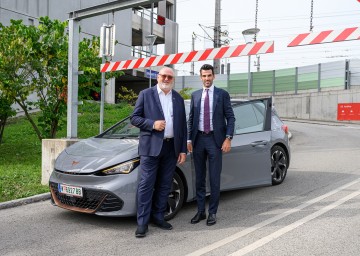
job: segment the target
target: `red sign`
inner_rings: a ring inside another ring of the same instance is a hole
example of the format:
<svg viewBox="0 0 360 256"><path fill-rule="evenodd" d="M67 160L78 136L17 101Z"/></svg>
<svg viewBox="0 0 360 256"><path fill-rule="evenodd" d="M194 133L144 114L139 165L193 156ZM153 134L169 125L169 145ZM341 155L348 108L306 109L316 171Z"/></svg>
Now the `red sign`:
<svg viewBox="0 0 360 256"><path fill-rule="evenodd" d="M356 120L360 120L360 103L339 103L338 106L337 120L341 121Z"/></svg>
<svg viewBox="0 0 360 256"><path fill-rule="evenodd" d="M158 15L157 18L157 24L161 25L165 25L165 17Z"/></svg>

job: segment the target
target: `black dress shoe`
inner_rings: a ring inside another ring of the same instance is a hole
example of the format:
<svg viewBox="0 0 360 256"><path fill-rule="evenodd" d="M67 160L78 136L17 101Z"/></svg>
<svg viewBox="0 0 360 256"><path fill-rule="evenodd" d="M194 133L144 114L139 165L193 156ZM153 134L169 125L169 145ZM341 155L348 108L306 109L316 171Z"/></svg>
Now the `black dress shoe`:
<svg viewBox="0 0 360 256"><path fill-rule="evenodd" d="M164 230L172 230L173 228L173 226L169 223L164 220L162 221L155 221L154 219L153 223L158 227Z"/></svg>
<svg viewBox="0 0 360 256"><path fill-rule="evenodd" d="M210 226L216 224L216 214L209 214L207 221L207 225Z"/></svg>
<svg viewBox="0 0 360 256"><path fill-rule="evenodd" d="M135 235L138 239L139 238L145 237L147 232L148 232L148 226L146 225L139 225L137 228L136 233L135 231Z"/></svg>
<svg viewBox="0 0 360 256"><path fill-rule="evenodd" d="M191 224L195 224L198 223L202 220L206 219L206 214L203 212L197 212L197 213L191 220Z"/></svg>

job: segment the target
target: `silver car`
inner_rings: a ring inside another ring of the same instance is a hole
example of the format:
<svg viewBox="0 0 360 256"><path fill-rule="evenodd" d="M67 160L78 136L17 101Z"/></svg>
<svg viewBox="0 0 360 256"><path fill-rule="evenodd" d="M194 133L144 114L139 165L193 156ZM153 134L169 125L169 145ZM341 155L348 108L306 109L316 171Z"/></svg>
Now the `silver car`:
<svg viewBox="0 0 360 256"><path fill-rule="evenodd" d="M104 216L129 216L136 215L136 194L139 176L138 136L140 130L130 124L130 119L126 118L99 135L91 138L85 139L65 149L57 158L49 183L53 205L70 210ZM267 98L248 101L232 100L233 108L236 120L231 152L223 154L223 167L221 177L221 191L281 184L285 179L290 162L290 150L288 134L288 128L279 118L272 104L272 98ZM177 166L168 200L166 219L168 220L174 217L185 203L196 199L195 184L195 173L192 156L189 153L185 163ZM186 101L187 113L191 102Z"/></svg>

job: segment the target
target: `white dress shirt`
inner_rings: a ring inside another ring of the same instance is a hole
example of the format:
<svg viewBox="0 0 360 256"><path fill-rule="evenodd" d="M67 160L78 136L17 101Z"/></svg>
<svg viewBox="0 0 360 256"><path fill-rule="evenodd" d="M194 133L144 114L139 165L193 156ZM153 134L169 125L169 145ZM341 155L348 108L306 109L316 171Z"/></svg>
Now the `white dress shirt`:
<svg viewBox="0 0 360 256"><path fill-rule="evenodd" d="M172 95L172 91L165 95L165 94L157 85L157 90L164 115L166 123L164 133L164 138L173 138L174 136L173 123L173 108Z"/></svg>

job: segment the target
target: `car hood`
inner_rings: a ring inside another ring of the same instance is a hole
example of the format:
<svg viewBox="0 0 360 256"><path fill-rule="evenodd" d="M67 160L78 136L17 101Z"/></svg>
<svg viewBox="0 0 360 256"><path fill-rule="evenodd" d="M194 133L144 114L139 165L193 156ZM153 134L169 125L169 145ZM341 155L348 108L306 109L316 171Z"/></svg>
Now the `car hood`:
<svg viewBox="0 0 360 256"><path fill-rule="evenodd" d="M55 169L63 172L76 173L91 173L129 160L138 157L138 139L111 139L89 138L76 143L65 149L56 160L55 165Z"/></svg>
<svg viewBox="0 0 360 256"><path fill-rule="evenodd" d="M126 151L132 150L135 146L136 150L138 146L138 140L132 139L108 139L94 138L90 138L81 141L65 149L66 153L70 155L77 156L100 157L98 156L105 157L113 157Z"/></svg>

